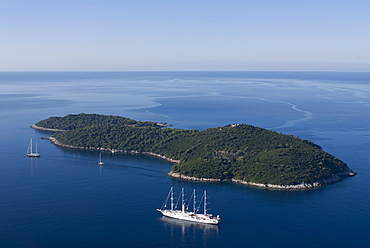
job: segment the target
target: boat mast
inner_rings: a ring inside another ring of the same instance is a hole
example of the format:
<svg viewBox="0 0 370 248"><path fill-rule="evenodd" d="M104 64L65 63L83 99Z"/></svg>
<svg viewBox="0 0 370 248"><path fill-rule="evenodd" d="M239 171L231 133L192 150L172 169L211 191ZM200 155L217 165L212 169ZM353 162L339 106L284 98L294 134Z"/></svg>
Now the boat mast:
<svg viewBox="0 0 370 248"><path fill-rule="evenodd" d="M204 215L208 214L207 213L207 202L206 189L204 192Z"/></svg>
<svg viewBox="0 0 370 248"><path fill-rule="evenodd" d="M182 193L181 191L182 199L182 212L184 213L185 212L185 208L184 193L184 188L182 188Z"/></svg>
<svg viewBox="0 0 370 248"><path fill-rule="evenodd" d="M32 154L32 137L30 140L30 146L29 144L30 150L30 154Z"/></svg>
<svg viewBox="0 0 370 248"><path fill-rule="evenodd" d="M193 189L193 193L194 197L193 202L193 212L196 213L196 200L195 189Z"/></svg>
<svg viewBox="0 0 370 248"><path fill-rule="evenodd" d="M172 186L170 191L171 193L170 201L171 199L171 211L173 211L174 207L174 201L173 192L173 188Z"/></svg>

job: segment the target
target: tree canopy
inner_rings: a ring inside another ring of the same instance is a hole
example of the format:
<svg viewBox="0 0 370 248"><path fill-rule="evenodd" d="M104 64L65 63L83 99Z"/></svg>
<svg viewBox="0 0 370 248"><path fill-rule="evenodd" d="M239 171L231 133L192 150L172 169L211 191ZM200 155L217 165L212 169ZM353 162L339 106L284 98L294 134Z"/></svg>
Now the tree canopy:
<svg viewBox="0 0 370 248"><path fill-rule="evenodd" d="M345 163L324 151L321 147L309 141L300 138L245 124L227 125L223 127L211 128L204 131L164 128L154 122L138 122L125 117L90 114L80 114L61 117L52 117L34 124L39 127L68 130L67 131L55 133L52 137L62 144L76 147L155 153L168 158L181 161L172 167L171 171L183 175L196 178L233 179L264 184L289 185L315 182L350 170Z"/></svg>

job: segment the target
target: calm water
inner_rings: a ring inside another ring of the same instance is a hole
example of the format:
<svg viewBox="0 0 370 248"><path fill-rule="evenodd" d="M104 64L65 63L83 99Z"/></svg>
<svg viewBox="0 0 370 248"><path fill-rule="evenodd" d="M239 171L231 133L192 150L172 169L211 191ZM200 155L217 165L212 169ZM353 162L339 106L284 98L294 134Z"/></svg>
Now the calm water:
<svg viewBox="0 0 370 248"><path fill-rule="evenodd" d="M303 72L112 72L64 73L0 73L0 152L2 160L0 174L0 247L232 247L368 247L370 226L370 165L369 161L370 139L370 73ZM99 153L59 148L40 138L51 134L31 129L30 125L49 116L63 116L71 113L93 113L119 115L139 120L167 122L177 128L203 129L235 123L246 123L309 139L347 163L358 175L336 184L315 190L289 191L268 190L227 183L199 183L174 180L165 175L172 165L159 159L145 156L103 153L104 168L97 166ZM221 216L222 220L219 226L200 225L163 218L155 209L161 206L171 186L178 192L184 187L189 194L193 188L208 191L210 212ZM25 154L30 137L37 141L41 158L27 158Z"/></svg>

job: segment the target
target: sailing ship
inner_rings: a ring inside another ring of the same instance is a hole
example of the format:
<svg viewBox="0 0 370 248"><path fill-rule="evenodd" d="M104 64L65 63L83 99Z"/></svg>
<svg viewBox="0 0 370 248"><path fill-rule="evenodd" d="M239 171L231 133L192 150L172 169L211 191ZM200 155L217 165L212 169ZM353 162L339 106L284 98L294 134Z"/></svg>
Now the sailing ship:
<svg viewBox="0 0 370 248"><path fill-rule="evenodd" d="M32 138L31 137L30 141L26 155L26 156L31 157L38 157L42 156L37 152L37 141L36 144L36 152L33 152L32 148L33 150L32 144L33 146L32 142Z"/></svg>
<svg viewBox="0 0 370 248"><path fill-rule="evenodd" d="M104 165L104 162L102 162L101 157L101 153L100 151L99 160L98 164L100 165Z"/></svg>
<svg viewBox="0 0 370 248"><path fill-rule="evenodd" d="M181 210L177 208L180 198L178 199L176 204L174 204L174 196L173 187L171 187L167 197L164 203L161 208L156 210L164 216L177 219L208 224L213 224L217 225L220 221L220 217L218 214L215 218L212 214L207 213L207 196L205 191L198 205L197 206L196 198L195 189L194 189L188 205L186 205L184 198L184 190L182 187L181 196ZM189 206L192 201L193 203L193 210L189 212ZM203 214L199 211L203 202ZM167 209L167 204L170 200L170 209Z"/></svg>

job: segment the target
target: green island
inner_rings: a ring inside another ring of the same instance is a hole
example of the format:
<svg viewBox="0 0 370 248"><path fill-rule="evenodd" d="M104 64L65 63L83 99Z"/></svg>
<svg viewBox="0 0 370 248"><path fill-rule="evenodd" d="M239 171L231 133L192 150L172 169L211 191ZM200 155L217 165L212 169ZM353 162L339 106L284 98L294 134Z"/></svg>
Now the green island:
<svg viewBox="0 0 370 248"><path fill-rule="evenodd" d="M339 181L344 176L356 175L344 162L322 150L321 147L307 140L250 125L242 124L227 125L222 127L212 128L203 131L168 128L167 123L160 123L144 121L137 121L124 117L93 114L71 114L63 117L52 117L38 122L30 127L45 130L56 131L49 139L56 145L73 148L103 150L114 152L141 153L156 156L168 160L174 164L168 174L173 177L191 180L208 181L231 181L255 186L282 189L297 189L318 187Z"/></svg>

